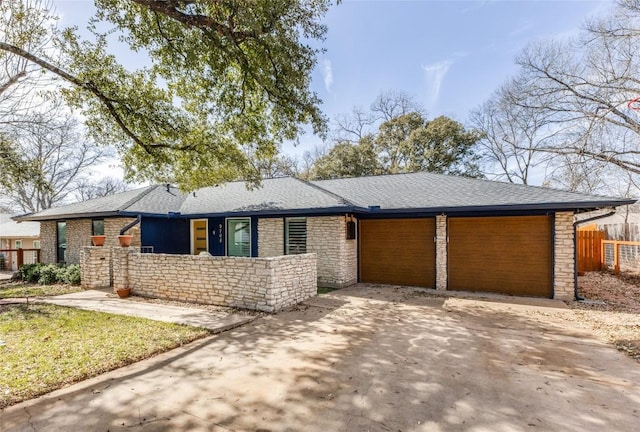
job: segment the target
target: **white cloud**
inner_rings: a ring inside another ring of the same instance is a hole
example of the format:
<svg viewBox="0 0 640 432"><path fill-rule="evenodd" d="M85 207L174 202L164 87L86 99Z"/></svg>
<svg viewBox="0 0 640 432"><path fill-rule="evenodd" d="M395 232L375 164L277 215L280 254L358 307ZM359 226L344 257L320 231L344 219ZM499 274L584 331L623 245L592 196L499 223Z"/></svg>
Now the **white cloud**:
<svg viewBox="0 0 640 432"><path fill-rule="evenodd" d="M429 109L433 109L438 101L439 96L442 83L451 66L454 63L450 60L446 60L438 62L423 67L424 72L425 70L427 85L427 104Z"/></svg>
<svg viewBox="0 0 640 432"><path fill-rule="evenodd" d="M331 61L327 59L323 61L323 66L322 71L325 88L330 94L333 83L333 76L332 65Z"/></svg>

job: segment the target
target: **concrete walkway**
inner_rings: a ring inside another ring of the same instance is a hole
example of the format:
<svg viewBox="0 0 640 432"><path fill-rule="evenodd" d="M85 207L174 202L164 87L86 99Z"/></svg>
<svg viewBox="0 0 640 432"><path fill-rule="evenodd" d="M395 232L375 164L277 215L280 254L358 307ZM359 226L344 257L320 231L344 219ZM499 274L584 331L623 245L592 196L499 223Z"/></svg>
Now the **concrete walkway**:
<svg viewBox="0 0 640 432"><path fill-rule="evenodd" d="M245 324L256 318L252 316L236 314L225 312L210 311L201 309L174 306L136 301L108 296L109 290L88 290L80 292L38 299L42 302L64 306L74 307L83 309L139 317L160 321L189 325L206 328L217 333Z"/></svg>

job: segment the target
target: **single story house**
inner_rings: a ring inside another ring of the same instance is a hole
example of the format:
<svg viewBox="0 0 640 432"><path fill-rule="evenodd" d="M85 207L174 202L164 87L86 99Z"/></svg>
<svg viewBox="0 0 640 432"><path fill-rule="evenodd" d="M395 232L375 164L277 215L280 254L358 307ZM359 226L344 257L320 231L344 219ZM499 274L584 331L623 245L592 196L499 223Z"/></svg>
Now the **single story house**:
<svg viewBox="0 0 640 432"><path fill-rule="evenodd" d="M18 262L29 263L33 263L37 261L37 256L38 252L33 249L40 249L40 224L37 222L25 222L19 223L13 220L11 214L0 213L0 271L5 270L16 271L18 268ZM31 251L24 251L22 259L18 257L18 249L32 249Z"/></svg>
<svg viewBox="0 0 640 432"><path fill-rule="evenodd" d="M342 287L361 282L427 287L445 290L480 291L573 300L575 293L575 214L629 204L635 200L606 197L528 186L422 172L307 182L289 177L264 180L259 188L248 190L242 181L204 188L186 194L169 185L157 185L21 216L20 220L41 222L42 258L45 262L78 262L80 250L91 243L90 236L98 232L107 235L107 245L116 245L119 230L133 223L129 232L134 235L134 245L144 252L176 254L198 254L205 251L215 256L265 257L312 252L317 253L317 279L320 286Z"/></svg>

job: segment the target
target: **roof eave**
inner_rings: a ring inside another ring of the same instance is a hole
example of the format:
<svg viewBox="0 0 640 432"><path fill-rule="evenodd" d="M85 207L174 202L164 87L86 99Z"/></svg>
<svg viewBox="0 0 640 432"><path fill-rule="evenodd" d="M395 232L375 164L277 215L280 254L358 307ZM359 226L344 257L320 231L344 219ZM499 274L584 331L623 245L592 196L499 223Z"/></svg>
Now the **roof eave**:
<svg viewBox="0 0 640 432"><path fill-rule="evenodd" d="M366 209L366 214L383 214L406 213L432 213L437 214L460 213L483 213L535 211L545 210L548 211L587 211L605 208L609 208L632 204L637 200L627 199L625 200L593 201L575 202L518 204L477 206L455 206L433 207L411 208L398 208L388 209L382 208L375 210Z"/></svg>
<svg viewBox="0 0 640 432"><path fill-rule="evenodd" d="M275 217L279 216L298 215L323 215L347 213L358 213L368 211L365 208L353 206L333 206L335 207L314 208L292 209L271 209L265 210L243 211L218 212L212 213L179 213L168 215L156 215L157 218L162 216L191 218L220 217L232 217L271 216Z"/></svg>
<svg viewBox="0 0 640 432"><path fill-rule="evenodd" d="M108 212L89 212L64 214L44 215L39 216L36 214L32 215L20 216L13 219L19 222L29 221L38 222L49 221L68 220L73 219L96 218L111 217L118 216L122 216L122 213L115 211L110 211Z"/></svg>

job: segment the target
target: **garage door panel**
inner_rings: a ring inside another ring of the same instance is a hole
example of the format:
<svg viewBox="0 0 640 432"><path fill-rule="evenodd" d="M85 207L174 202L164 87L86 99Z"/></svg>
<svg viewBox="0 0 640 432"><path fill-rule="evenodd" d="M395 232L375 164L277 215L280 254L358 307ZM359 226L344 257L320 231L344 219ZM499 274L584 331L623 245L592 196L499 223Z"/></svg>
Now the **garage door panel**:
<svg viewBox="0 0 640 432"><path fill-rule="evenodd" d="M433 287L435 282L435 248L433 239L435 234L435 222L433 218L423 219L388 219L360 220L360 280L364 282Z"/></svg>
<svg viewBox="0 0 640 432"><path fill-rule="evenodd" d="M521 295L551 297L552 291L552 257L551 218L547 216L526 216L522 217L450 218L448 222L449 239L448 254L449 265L448 280L449 290L484 291Z"/></svg>

